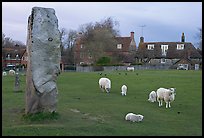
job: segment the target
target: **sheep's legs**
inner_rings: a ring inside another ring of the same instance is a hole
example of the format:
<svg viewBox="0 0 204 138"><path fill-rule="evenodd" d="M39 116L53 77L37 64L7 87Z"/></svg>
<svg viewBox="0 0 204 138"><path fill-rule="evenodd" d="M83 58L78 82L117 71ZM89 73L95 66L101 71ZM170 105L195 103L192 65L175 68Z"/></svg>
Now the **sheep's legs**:
<svg viewBox="0 0 204 138"><path fill-rule="evenodd" d="M99 86L102 92L104 92L104 89L101 85Z"/></svg>
<svg viewBox="0 0 204 138"><path fill-rule="evenodd" d="M162 106L162 100L158 100L159 104L159 107Z"/></svg>
<svg viewBox="0 0 204 138"><path fill-rule="evenodd" d="M170 102L166 102L166 108L170 107L169 108L171 107Z"/></svg>

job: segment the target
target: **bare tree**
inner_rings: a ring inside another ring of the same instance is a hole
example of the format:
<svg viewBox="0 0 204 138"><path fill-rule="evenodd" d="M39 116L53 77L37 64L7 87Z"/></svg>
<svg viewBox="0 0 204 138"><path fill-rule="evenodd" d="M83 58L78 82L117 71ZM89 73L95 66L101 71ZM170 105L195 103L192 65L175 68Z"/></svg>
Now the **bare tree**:
<svg viewBox="0 0 204 138"><path fill-rule="evenodd" d="M198 42L194 45L198 45L197 46L201 51L202 49L202 28L198 28L198 31L195 37L197 40Z"/></svg>
<svg viewBox="0 0 204 138"><path fill-rule="evenodd" d="M2 47L11 47L15 45L15 43L10 37L6 37L6 36L3 32L2 35Z"/></svg>
<svg viewBox="0 0 204 138"><path fill-rule="evenodd" d="M199 47L202 51L202 28L199 28Z"/></svg>
<svg viewBox="0 0 204 138"><path fill-rule="evenodd" d="M99 22L94 23L96 24L90 23L80 26L80 32L82 33L82 37L81 37L84 44L85 49L88 57L89 55L95 63L101 57L107 56L106 53L114 50L116 44L116 40L113 38L119 35L119 31L113 27L115 27L115 25L118 25L118 22L114 22L112 18L108 18Z"/></svg>
<svg viewBox="0 0 204 138"><path fill-rule="evenodd" d="M18 45L16 46L20 46L25 47L25 44L22 42L18 40L15 40L15 41L10 38L11 37L6 37L6 36L2 31L2 47L12 47Z"/></svg>
<svg viewBox="0 0 204 138"><path fill-rule="evenodd" d="M61 54L62 58L66 65L67 64L74 64L74 57L73 48L75 44L75 42L77 35L77 31L71 29L68 31L64 28L62 28L61 31Z"/></svg>

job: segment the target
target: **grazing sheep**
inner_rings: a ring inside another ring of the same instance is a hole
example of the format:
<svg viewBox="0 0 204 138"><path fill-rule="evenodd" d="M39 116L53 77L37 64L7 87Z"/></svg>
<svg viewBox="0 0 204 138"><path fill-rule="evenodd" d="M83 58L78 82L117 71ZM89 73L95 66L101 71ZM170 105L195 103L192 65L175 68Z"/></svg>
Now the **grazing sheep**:
<svg viewBox="0 0 204 138"><path fill-rule="evenodd" d="M127 86L126 85L122 85L121 90L121 92L122 96L126 96L127 90Z"/></svg>
<svg viewBox="0 0 204 138"><path fill-rule="evenodd" d="M15 75L15 71L13 70L9 70L9 75Z"/></svg>
<svg viewBox="0 0 204 138"><path fill-rule="evenodd" d="M134 67L127 67L127 71L134 71Z"/></svg>
<svg viewBox="0 0 204 138"><path fill-rule="evenodd" d="M133 113L129 113L125 116L125 120L128 120L126 121L130 120L130 115L135 114Z"/></svg>
<svg viewBox="0 0 204 138"><path fill-rule="evenodd" d="M99 86L104 93L104 89L108 94L110 91L111 87L111 83L110 79L106 78L100 78L99 81Z"/></svg>
<svg viewBox="0 0 204 138"><path fill-rule="evenodd" d="M4 76L8 75L7 74L7 72L3 71L2 74Z"/></svg>
<svg viewBox="0 0 204 138"><path fill-rule="evenodd" d="M151 102L156 102L156 92L155 91L151 91L149 94L149 98L148 101Z"/></svg>
<svg viewBox="0 0 204 138"><path fill-rule="evenodd" d="M171 107L170 103L175 100L176 90L176 88L172 88L168 89L164 88L159 88L157 91L157 100L159 103L159 107L162 106L162 101L164 100L166 104L166 108Z"/></svg>
<svg viewBox="0 0 204 138"><path fill-rule="evenodd" d="M125 116L125 120L133 122L141 122L144 118L144 116L140 114L137 114L137 115L133 113L129 113Z"/></svg>

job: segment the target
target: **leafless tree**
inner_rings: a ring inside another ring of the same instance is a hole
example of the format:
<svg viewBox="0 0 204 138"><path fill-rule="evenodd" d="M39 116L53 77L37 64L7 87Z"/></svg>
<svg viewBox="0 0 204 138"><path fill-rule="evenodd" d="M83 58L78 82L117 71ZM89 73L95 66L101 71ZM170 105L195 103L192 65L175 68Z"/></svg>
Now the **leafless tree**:
<svg viewBox="0 0 204 138"><path fill-rule="evenodd" d="M75 42L77 35L77 31L71 29L68 31L64 28L62 28L61 31L61 55L65 64L74 64L74 55L73 48L75 44Z"/></svg>
<svg viewBox="0 0 204 138"><path fill-rule="evenodd" d="M198 28L198 31L195 37L197 39L197 43L194 45L198 45L197 46L201 51L202 49L202 28Z"/></svg>
<svg viewBox="0 0 204 138"><path fill-rule="evenodd" d="M80 26L80 27L79 31L82 33L82 37L81 37L84 44L85 50L86 48L86 53L91 56L94 63L101 57L107 56L106 53L114 50L116 44L116 40L113 38L119 35L119 31L118 30L114 28L117 24L118 26L118 22L114 22L112 18L110 17L106 19L99 22L94 23L90 23Z"/></svg>
<svg viewBox="0 0 204 138"><path fill-rule="evenodd" d="M22 42L18 40L15 40L15 41L10 38L11 37L6 37L6 36L2 31L2 47L10 47L17 46L21 46L25 47L25 44Z"/></svg>

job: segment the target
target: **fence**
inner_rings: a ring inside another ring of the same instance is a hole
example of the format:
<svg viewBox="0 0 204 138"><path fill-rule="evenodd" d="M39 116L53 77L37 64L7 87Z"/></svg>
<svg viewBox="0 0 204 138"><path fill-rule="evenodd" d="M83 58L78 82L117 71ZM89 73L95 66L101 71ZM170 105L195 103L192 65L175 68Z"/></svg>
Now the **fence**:
<svg viewBox="0 0 204 138"><path fill-rule="evenodd" d="M127 70L127 67L129 66L76 66L76 70L74 71L79 72L86 72L101 71L123 71ZM149 70L164 69L170 69L170 65L156 65L158 66L152 65L136 65L131 67L134 67L134 70Z"/></svg>

